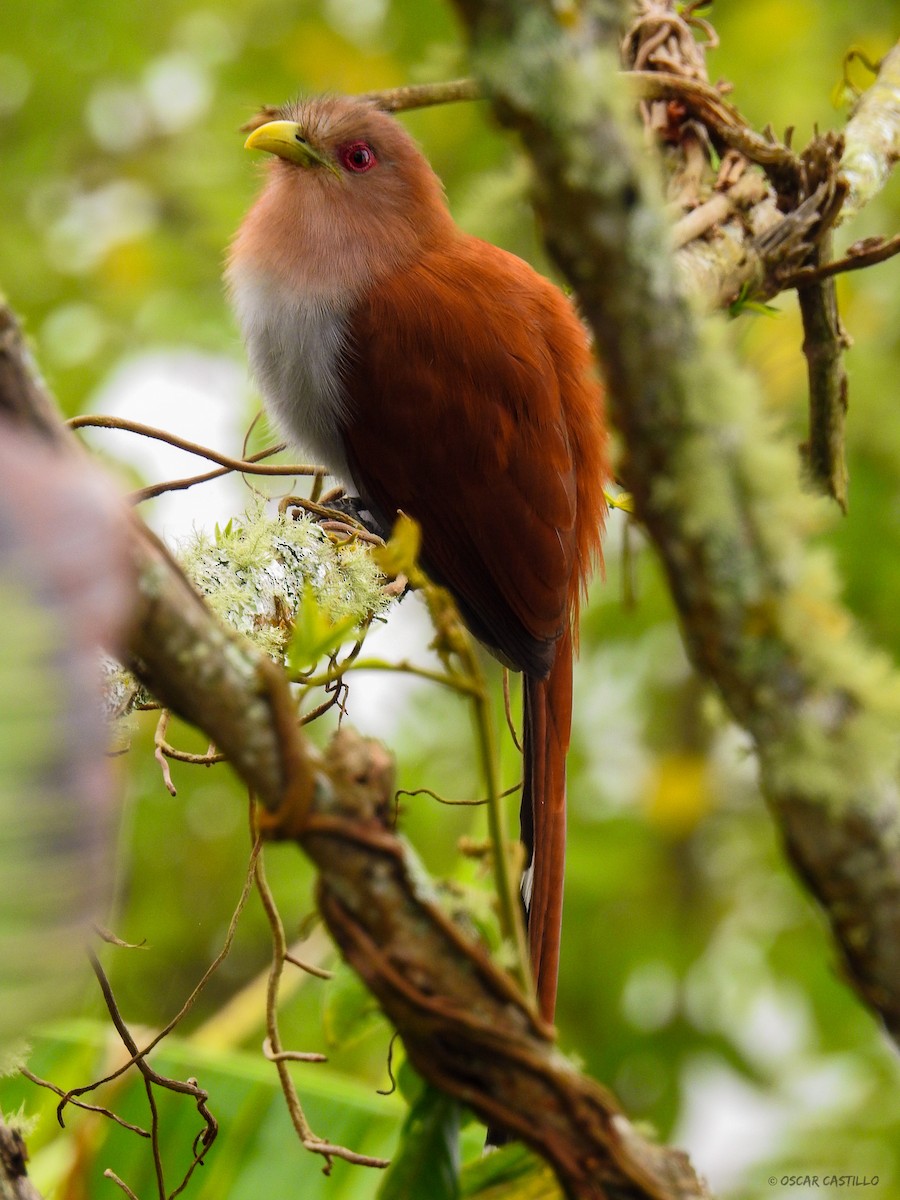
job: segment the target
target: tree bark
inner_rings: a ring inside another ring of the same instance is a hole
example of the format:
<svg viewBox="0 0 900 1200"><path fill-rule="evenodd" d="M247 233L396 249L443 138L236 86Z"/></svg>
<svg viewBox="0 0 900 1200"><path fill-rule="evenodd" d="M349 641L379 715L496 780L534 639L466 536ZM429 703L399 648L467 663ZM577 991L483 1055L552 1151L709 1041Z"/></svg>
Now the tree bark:
<svg viewBox="0 0 900 1200"><path fill-rule="evenodd" d="M821 507L798 489L796 453L771 435L755 381L731 354L720 320L701 321L673 266L656 183L623 91L615 45L597 36L590 22L563 23L546 4L513 0L458 0L457 5L471 33L476 67L500 121L520 133L534 165L535 197L549 250L572 285L593 331L609 383L611 413L624 439L623 480L663 563L694 667L718 689L735 720L745 728L756 746L762 786L797 869L827 915L852 985L900 1041L900 678L883 654L869 647L838 602L829 562L806 546L809 529L822 519ZM608 31L613 3L597 0Z"/></svg>

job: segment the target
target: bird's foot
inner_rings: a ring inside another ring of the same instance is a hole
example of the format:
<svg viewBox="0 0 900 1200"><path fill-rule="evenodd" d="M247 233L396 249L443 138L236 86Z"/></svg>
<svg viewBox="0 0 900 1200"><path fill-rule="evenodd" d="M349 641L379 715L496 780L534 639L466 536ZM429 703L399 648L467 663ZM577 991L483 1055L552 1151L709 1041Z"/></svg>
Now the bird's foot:
<svg viewBox="0 0 900 1200"><path fill-rule="evenodd" d="M318 502L295 496L285 497L278 506L283 514L291 509L295 510L295 516L302 512L317 522L324 531L347 537L356 536L370 542L381 543L387 539L388 533L381 524L366 507L364 501L359 497L350 496L339 489L329 493Z"/></svg>

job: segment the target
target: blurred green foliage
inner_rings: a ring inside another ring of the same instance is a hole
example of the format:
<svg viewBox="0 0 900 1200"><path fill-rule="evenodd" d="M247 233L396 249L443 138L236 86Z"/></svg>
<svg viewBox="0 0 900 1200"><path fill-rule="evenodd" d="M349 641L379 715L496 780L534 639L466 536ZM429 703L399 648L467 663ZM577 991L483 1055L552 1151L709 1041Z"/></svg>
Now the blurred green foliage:
<svg viewBox="0 0 900 1200"><path fill-rule="evenodd" d="M618 516L610 529L606 575L585 618L570 785L572 819L559 1018L562 1045L618 1093L630 1114L689 1147L723 1198L780 1195L765 1181L784 1173L880 1176L879 1188L843 1189L841 1196L888 1196L900 1189L900 1072L875 1023L842 980L822 921L791 875L756 787L748 748L686 666L669 598L652 557L641 545L628 565ZM258 183L237 128L262 104L321 89L360 91L465 73L464 49L450 7L407 0L225 0L217 4L164 0L142 5L106 0L5 0L0 9L0 287L27 325L39 361L66 412L86 411L117 366L163 347L195 348L239 362L242 354L219 284L224 250ZM104 952L122 1011L133 1024L160 1025L173 1014L220 947L249 854L244 796L225 770L172 766L178 797L166 793L152 753L152 722L140 721L128 758L117 760L123 798L114 930L146 950ZM250 902L231 954L162 1058L175 1073L201 1075L223 1126L221 1139L188 1195L374 1197L380 1178L339 1162L331 1183L292 1138L270 1066L260 1059L262 1003L241 1004L242 988L267 966L270 940L257 904ZM900 434L896 389L900 371L900 264L897 260L840 281L841 310L849 332L851 514L820 535L836 554L851 608L881 645L900 652ZM733 100L757 126L796 127L796 139L845 119L830 100L851 44L878 58L898 33L897 6L878 0L759 0L753 5L723 1L711 12L722 43L710 56L710 75L734 81ZM443 178L460 223L545 267L526 197L526 174L514 143L491 128L481 105L415 113L407 119ZM297 1081L318 1133L374 1154L394 1151L404 1106L382 1096L390 1029L371 1018L328 1048L330 1066L297 1068ZM110 1164L142 1195L150 1195L152 1169L146 1144L72 1111L67 1118L82 1139L59 1133L46 1095L6 1080L2 1103L42 1114L31 1141L36 1182L66 1194L116 1194L101 1172ZM422 688L395 719L400 784L460 796L476 794L468 719L461 702ZM805 371L794 301L786 296L776 317L743 316L733 334L760 377L773 419L798 443L805 434ZM34 1069L69 1087L115 1057L96 988L85 978L83 1007L66 1026L37 1034ZM404 802L403 828L433 872L464 888L482 885L481 867L455 851L460 835L484 836L478 810L445 808L419 796ZM284 1005L285 1044L319 1050L346 995L304 976ZM292 938L313 908L311 871L295 851L270 850L267 864ZM900 229L900 188L897 179L841 239ZM167 1102L165 1112L184 1141L171 1154L180 1163L194 1130L192 1114ZM204 749L197 735L182 729L169 735L187 748ZM124 1111L138 1113L138 1087L122 1098ZM467 1158L477 1153L477 1130L463 1135ZM504 767L511 783L519 767L508 745ZM626 582L637 589L636 605L623 604Z"/></svg>

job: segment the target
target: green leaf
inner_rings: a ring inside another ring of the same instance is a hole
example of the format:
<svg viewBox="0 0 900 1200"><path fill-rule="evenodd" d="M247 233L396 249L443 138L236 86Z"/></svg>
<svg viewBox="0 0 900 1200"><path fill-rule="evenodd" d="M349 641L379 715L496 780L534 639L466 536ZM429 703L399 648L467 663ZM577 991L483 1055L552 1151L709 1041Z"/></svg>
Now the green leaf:
<svg viewBox="0 0 900 1200"><path fill-rule="evenodd" d="M562 1200L563 1194L551 1168L522 1144L514 1143L497 1149L466 1164L461 1174L461 1200L469 1200L476 1197L480 1200Z"/></svg>
<svg viewBox="0 0 900 1200"><path fill-rule="evenodd" d="M401 575L412 577L416 572L421 543L421 530L417 522L405 514L400 513L395 523L388 541L384 546L377 547L373 552L373 557L382 572L391 578Z"/></svg>
<svg viewBox="0 0 900 1200"><path fill-rule="evenodd" d="M154 1052L154 1065L161 1073L181 1080L194 1075L209 1093L209 1107L220 1123L220 1133L204 1164L185 1193L186 1200L256 1200L260 1197L301 1197L305 1200L357 1200L374 1195L374 1177L349 1168L325 1178L320 1157L310 1154L298 1143L274 1069L260 1052L204 1047L171 1035ZM87 1197L116 1196L102 1172L110 1167L142 1198L158 1195L152 1151L146 1140L107 1121L99 1123L72 1108L66 1110L67 1129L61 1129L56 1119L57 1096L18 1076L0 1080L0 1108L13 1113L24 1103L26 1113L40 1118L33 1135L29 1137L29 1173L42 1195L64 1194L72 1168L71 1138L90 1129L90 1137L79 1144L78 1182ZM388 1158L400 1130L404 1107L398 1099L376 1095L370 1087L323 1063L303 1077L302 1106L314 1130L361 1153ZM28 1066L39 1077L69 1084L85 1083L103 1073L109 1050L109 1020L64 1022L36 1035ZM159 1094L161 1118L159 1133L162 1160L173 1189L190 1160L191 1142L201 1123L189 1098ZM142 1076L132 1070L107 1095L113 1109L139 1124L147 1124L147 1103Z"/></svg>
<svg viewBox="0 0 900 1200"><path fill-rule="evenodd" d="M232 535L234 526L233 518L230 518L224 527L221 529L217 521L215 525L214 532L215 544L220 547Z"/></svg>
<svg viewBox="0 0 900 1200"><path fill-rule="evenodd" d="M399 1092L409 1107L413 1108L420 1098L427 1086L425 1082L412 1066L408 1059L404 1056L395 1072Z"/></svg>
<svg viewBox="0 0 900 1200"><path fill-rule="evenodd" d="M323 990L323 1025L328 1045L345 1047L366 1033L375 1023L383 1018L376 1002L355 973L345 963L340 963Z"/></svg>
<svg viewBox="0 0 900 1200"><path fill-rule="evenodd" d="M459 1200L459 1144L460 1110L457 1103L430 1086L426 1086L418 1100L409 1113L402 1132L399 1149L378 1191L378 1200Z"/></svg>
<svg viewBox="0 0 900 1200"><path fill-rule="evenodd" d="M308 584L304 589L302 601L297 609L291 641L287 655L287 662L292 671L304 673L313 669L320 659L337 651L342 644L350 639L359 626L356 616L350 615L334 622L323 609L317 600L313 590Z"/></svg>
<svg viewBox="0 0 900 1200"><path fill-rule="evenodd" d="M774 316L780 315L780 309L776 306L757 300L753 299L751 286L745 282L736 298L729 306L728 310L730 317L735 318L743 314Z"/></svg>

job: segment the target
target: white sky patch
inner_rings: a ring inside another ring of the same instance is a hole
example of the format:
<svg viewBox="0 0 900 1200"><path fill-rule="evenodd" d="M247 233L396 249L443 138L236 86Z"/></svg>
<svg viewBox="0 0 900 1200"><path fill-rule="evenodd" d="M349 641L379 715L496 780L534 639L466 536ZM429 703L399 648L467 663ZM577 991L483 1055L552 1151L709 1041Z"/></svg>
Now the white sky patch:
<svg viewBox="0 0 900 1200"><path fill-rule="evenodd" d="M840 1112L852 1113L857 1107L865 1103L870 1083L858 1060L850 1053L821 1058L800 1066L783 1082L782 1088L805 1123L821 1119L822 1114Z"/></svg>
<svg viewBox="0 0 900 1200"><path fill-rule="evenodd" d="M356 44L364 44L379 34L387 11L387 0L326 0L325 6L326 16L330 25Z"/></svg>
<svg viewBox="0 0 900 1200"><path fill-rule="evenodd" d="M133 151L149 137L152 131L152 125L147 105L140 91L136 86L117 81L103 81L93 88L86 103L84 117L86 125L95 142L104 150L111 153L123 153Z"/></svg>
<svg viewBox="0 0 900 1200"><path fill-rule="evenodd" d="M633 1027L645 1032L652 1032L665 1027L675 1016L678 1003L678 980L670 965L662 960L642 962L630 973L625 983L621 999L621 1007L626 1018Z"/></svg>
<svg viewBox="0 0 900 1200"><path fill-rule="evenodd" d="M783 1071L785 1062L795 1060L812 1046L813 1026L809 1003L799 986L786 984L769 984L761 986L750 1001L741 1021L733 1023L730 1033L746 1057L762 1070Z"/></svg>
<svg viewBox="0 0 900 1200"><path fill-rule="evenodd" d="M231 456L239 457L245 418L246 379L240 365L226 358L189 350L157 351L122 362L90 402L91 411L112 415L153 426ZM243 512L250 497L245 487L232 475L182 491L166 494L140 508L142 517L171 544L188 536L194 528L212 532L216 523L224 525L233 514ZM86 432L94 446L137 469L148 483L198 474L215 468L216 464L161 442L119 431L95 430Z"/></svg>
<svg viewBox="0 0 900 1200"><path fill-rule="evenodd" d="M364 735L383 738L389 742L397 731L415 695L430 687L438 687L417 678L393 671L363 671L350 673L347 677L350 687L347 709L349 722ZM394 663L407 659L418 664L434 668L436 662L426 648L435 635L420 598L414 595L408 595L398 604L394 604L387 613L386 622L375 624L367 636L362 658L375 658Z"/></svg>
<svg viewBox="0 0 900 1200"><path fill-rule="evenodd" d="M246 423L248 382L242 365L227 358L189 350L157 350L123 362L88 403L90 411L112 415L153 426L235 457L239 456ZM232 516L244 513L251 494L238 477L231 475L181 491L168 493L139 508L143 519L174 549L200 529L211 534L217 523L222 527ZM388 738L395 732L414 693L426 685L420 680L390 671L368 671L350 674L349 720L366 735ZM216 468L214 464L161 442L124 432L103 429L83 431L94 447L135 468L148 483L198 474ZM409 596L389 611L387 623L376 622L367 638L364 656L394 662L407 658L433 666L427 647L434 634L419 599Z"/></svg>
<svg viewBox="0 0 900 1200"><path fill-rule="evenodd" d="M707 1179L713 1194L728 1193L737 1188L749 1168L777 1151L789 1131L792 1111L788 1103L753 1086L723 1062L710 1056L697 1056L682 1073L683 1099L679 1120L670 1141L688 1151L695 1169Z"/></svg>
<svg viewBox="0 0 900 1200"><path fill-rule="evenodd" d="M646 789L650 766L645 743L645 695L648 681L678 682L688 669L677 631L672 626L660 626L649 630L636 642L617 641L585 648L574 673L573 737L579 739L579 748L586 757L589 785L582 793L570 795L570 804L578 807L581 818L604 819L610 809L627 808L635 804ZM603 807L578 797L603 795Z"/></svg>
<svg viewBox="0 0 900 1200"><path fill-rule="evenodd" d="M205 66L189 53L176 51L153 60L144 72L143 89L157 128L167 134L178 133L206 114L212 102L213 86L209 73Z"/></svg>

